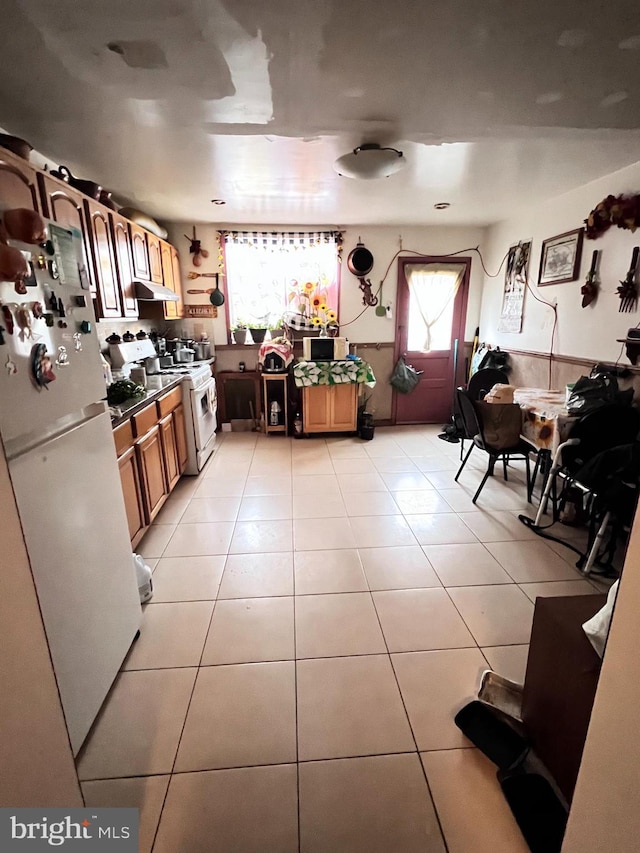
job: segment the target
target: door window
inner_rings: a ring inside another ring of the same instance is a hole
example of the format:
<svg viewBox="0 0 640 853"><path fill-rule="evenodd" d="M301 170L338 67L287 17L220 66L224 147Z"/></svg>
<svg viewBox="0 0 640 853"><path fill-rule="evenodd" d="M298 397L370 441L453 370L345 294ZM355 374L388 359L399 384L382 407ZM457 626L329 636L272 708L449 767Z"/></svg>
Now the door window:
<svg viewBox="0 0 640 853"><path fill-rule="evenodd" d="M455 298L464 276L465 266L455 264L444 266L437 264L422 264L420 265L406 265L405 272L409 290L409 299L407 325L407 350L415 352L449 351L451 345Z"/></svg>

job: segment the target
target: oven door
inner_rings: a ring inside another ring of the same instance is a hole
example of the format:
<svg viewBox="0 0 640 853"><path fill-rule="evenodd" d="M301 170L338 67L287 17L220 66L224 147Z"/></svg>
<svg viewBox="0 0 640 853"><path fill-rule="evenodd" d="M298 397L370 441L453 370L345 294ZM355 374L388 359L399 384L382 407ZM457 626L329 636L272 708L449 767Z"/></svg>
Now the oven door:
<svg viewBox="0 0 640 853"><path fill-rule="evenodd" d="M217 401L215 380L213 376L206 384L196 389L191 390L191 405L193 418L196 448L199 451L205 448L215 434L217 426Z"/></svg>

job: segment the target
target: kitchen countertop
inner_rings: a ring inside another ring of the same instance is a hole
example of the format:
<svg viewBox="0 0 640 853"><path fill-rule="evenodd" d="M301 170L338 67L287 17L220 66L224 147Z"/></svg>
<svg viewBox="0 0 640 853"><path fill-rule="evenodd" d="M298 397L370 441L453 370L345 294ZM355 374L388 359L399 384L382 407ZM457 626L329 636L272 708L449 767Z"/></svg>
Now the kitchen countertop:
<svg viewBox="0 0 640 853"><path fill-rule="evenodd" d="M164 374L162 375L151 375L147 376L147 392L143 398L134 399L130 399L116 406L110 406L109 409L113 428L118 426L169 390L179 385L185 377L183 375L171 374Z"/></svg>

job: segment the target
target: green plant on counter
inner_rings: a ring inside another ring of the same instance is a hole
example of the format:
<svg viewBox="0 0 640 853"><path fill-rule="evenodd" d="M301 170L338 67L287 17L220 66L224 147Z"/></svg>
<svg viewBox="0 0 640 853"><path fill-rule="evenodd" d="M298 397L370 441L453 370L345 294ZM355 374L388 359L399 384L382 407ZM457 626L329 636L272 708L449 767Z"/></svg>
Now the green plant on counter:
<svg viewBox="0 0 640 853"><path fill-rule="evenodd" d="M140 399L146 395L146 391L144 387L129 380L120 380L111 384L107 390L107 400L110 405L118 405L130 399Z"/></svg>
<svg viewBox="0 0 640 853"><path fill-rule="evenodd" d="M232 331L241 330L245 330L249 327L245 321L238 319L237 321L231 328Z"/></svg>

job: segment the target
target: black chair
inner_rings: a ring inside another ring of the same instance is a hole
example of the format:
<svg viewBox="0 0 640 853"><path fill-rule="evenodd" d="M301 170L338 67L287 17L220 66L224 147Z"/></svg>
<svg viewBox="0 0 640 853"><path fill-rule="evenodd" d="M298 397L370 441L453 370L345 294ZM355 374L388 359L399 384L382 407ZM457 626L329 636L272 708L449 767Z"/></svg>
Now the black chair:
<svg viewBox="0 0 640 853"><path fill-rule="evenodd" d="M627 405L612 404L603 406L581 417L572 425L566 444L562 443L556 452L547 483L544 490L536 520L538 525L546 507L547 500L551 495L554 521L557 519L557 478L560 477L569 482L574 478L577 472L598 455L619 446L633 444L638 438L640 431L640 411L633 406Z"/></svg>
<svg viewBox="0 0 640 853"><path fill-rule="evenodd" d="M525 459L527 483L527 501L531 502L531 484L529 454L532 446L521 440L509 448L497 448L490 445L485 438L482 421L482 417L468 391L458 387L456 396L467 434L472 438L472 443L454 479L457 481L469 458L472 451L476 447L488 454L487 470L472 500L475 504L489 476L493 476L496 461L502 460L504 477L505 481L508 479L507 470L508 461L512 458L520 458Z"/></svg>
<svg viewBox="0 0 640 853"><path fill-rule="evenodd" d="M494 368L485 368L477 371L470 379L467 386L467 390L472 400L482 400L495 384L508 384L508 376L504 371ZM460 436L461 440L460 459L462 461L464 453L464 443L466 439L472 440L474 435L469 435L465 429L464 434Z"/></svg>
<svg viewBox="0 0 640 853"><path fill-rule="evenodd" d="M485 368L479 370L470 378L467 386L467 390L472 400L482 400L495 384L508 384L508 375L502 370L494 368Z"/></svg>

